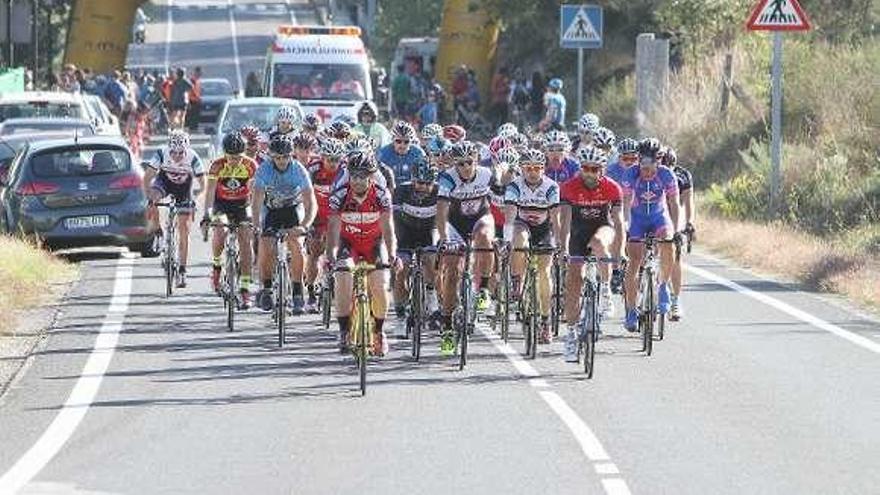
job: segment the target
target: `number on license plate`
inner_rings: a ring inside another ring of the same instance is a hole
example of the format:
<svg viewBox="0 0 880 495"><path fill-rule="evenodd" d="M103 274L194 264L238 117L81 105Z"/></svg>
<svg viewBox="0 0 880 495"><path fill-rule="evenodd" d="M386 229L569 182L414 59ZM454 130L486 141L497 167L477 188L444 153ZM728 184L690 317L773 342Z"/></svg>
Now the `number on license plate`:
<svg viewBox="0 0 880 495"><path fill-rule="evenodd" d="M109 225L109 215L91 215L93 216L74 217L65 219L65 227L70 230L81 229L105 227Z"/></svg>

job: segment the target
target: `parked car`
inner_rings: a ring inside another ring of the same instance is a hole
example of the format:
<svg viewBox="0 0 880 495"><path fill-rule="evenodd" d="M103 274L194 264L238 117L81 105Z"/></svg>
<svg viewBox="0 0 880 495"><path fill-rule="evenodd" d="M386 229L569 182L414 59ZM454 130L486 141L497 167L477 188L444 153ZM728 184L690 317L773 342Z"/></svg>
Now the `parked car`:
<svg viewBox="0 0 880 495"><path fill-rule="evenodd" d="M27 91L21 92L0 94L0 122L13 118L50 117L63 117L89 119L90 114L80 94L61 92Z"/></svg>
<svg viewBox="0 0 880 495"><path fill-rule="evenodd" d="M227 79L223 78L204 78L200 80L201 92L201 107L199 115L199 123L205 123L214 126L226 102L236 97L238 93ZM214 132L210 128L208 132Z"/></svg>
<svg viewBox="0 0 880 495"><path fill-rule="evenodd" d="M18 155L0 189L0 231L36 236L48 247L53 249L88 246L119 245L144 254L152 237L147 233L146 210L146 199L142 188L143 172L139 166L135 166L132 154L123 139L108 137L90 137L86 138L29 142Z"/></svg>
<svg viewBox="0 0 880 495"><path fill-rule="evenodd" d="M268 97L254 97L229 100L221 111L216 128L209 147L209 157L217 157L222 151L222 138L227 132L238 129L247 124L254 125L266 133L273 127L277 110L283 106L293 107L297 114L297 127L302 119L303 114L298 102L292 99Z"/></svg>
<svg viewBox="0 0 880 495"><path fill-rule="evenodd" d="M95 128L96 135L113 136L121 136L122 134L118 118L112 113L100 97L87 94L82 96L84 102L85 102L90 114L91 121Z"/></svg>
<svg viewBox="0 0 880 495"><path fill-rule="evenodd" d="M26 145L32 142L43 140L53 140L69 138L70 133L34 133L32 134L18 134L0 137L0 183L5 180L10 166L17 155Z"/></svg>
<svg viewBox="0 0 880 495"><path fill-rule="evenodd" d="M95 131L94 127L90 121L85 119L69 118L44 118L16 118L8 119L0 123L0 135L4 136L18 134L30 134L42 132L57 132L61 133L66 132L72 137L75 132L79 136L90 136L95 135Z"/></svg>

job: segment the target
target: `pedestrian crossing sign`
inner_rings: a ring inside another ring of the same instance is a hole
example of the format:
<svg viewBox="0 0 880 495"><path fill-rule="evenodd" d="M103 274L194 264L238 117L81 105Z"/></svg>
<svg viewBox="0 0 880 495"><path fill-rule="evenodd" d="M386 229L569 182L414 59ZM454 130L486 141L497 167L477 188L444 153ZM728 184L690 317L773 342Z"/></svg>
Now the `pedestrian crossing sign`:
<svg viewBox="0 0 880 495"><path fill-rule="evenodd" d="M747 24L748 30L781 31L804 31L810 29L810 25L805 13L797 0L761 0L752 12Z"/></svg>
<svg viewBox="0 0 880 495"><path fill-rule="evenodd" d="M565 48L576 48L597 49L602 47L603 41L603 12L601 7L593 5L561 5L560 16L560 47Z"/></svg>

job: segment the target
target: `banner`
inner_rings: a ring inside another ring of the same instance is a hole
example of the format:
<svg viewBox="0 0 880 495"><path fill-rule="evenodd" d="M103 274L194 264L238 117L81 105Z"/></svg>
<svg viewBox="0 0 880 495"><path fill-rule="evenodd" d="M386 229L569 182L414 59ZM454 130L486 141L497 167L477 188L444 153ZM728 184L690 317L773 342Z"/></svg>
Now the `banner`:
<svg viewBox="0 0 880 495"><path fill-rule="evenodd" d="M104 73L124 68L135 13L137 8L144 0L77 0L74 5L65 52L64 63L71 63L79 67L87 67L98 73Z"/></svg>

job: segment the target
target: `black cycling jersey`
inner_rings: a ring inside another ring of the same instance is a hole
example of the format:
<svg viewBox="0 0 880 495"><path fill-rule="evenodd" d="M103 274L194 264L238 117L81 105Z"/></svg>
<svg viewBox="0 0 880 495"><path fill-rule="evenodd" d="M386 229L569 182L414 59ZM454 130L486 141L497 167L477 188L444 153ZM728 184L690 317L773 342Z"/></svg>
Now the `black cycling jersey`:
<svg viewBox="0 0 880 495"><path fill-rule="evenodd" d="M676 178L678 183L679 191L682 192L686 190L692 189L693 185L693 178L691 173L686 168L676 165L673 169Z"/></svg>
<svg viewBox="0 0 880 495"><path fill-rule="evenodd" d="M429 193L422 193L416 192L413 183L406 183L400 185L395 189L393 199L395 222L400 229L419 231L429 231L435 228L435 221L437 205L437 185L433 186Z"/></svg>

